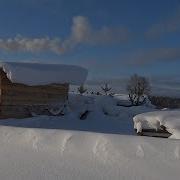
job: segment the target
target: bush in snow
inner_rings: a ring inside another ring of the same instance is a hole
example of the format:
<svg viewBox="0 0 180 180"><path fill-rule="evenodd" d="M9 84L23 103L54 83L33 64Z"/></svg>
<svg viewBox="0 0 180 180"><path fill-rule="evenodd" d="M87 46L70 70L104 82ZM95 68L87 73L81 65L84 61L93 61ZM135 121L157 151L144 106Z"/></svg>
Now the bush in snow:
<svg viewBox="0 0 180 180"><path fill-rule="evenodd" d="M159 96L148 96L149 99L151 103L157 107L158 108L173 108L171 109L176 108L180 108L180 98L171 97Z"/></svg>
<svg viewBox="0 0 180 180"><path fill-rule="evenodd" d="M101 93L99 92L97 92L96 95L101 95Z"/></svg>
<svg viewBox="0 0 180 180"><path fill-rule="evenodd" d="M82 95L88 90L83 86L85 85L81 85L78 89L78 92Z"/></svg>
<svg viewBox="0 0 180 180"><path fill-rule="evenodd" d="M108 95L108 92L113 88L109 87L109 86L106 82L104 86L101 86L101 89L104 91L105 95Z"/></svg>
<svg viewBox="0 0 180 180"><path fill-rule="evenodd" d="M136 106L144 104L146 101L146 95L148 95L150 91L150 85L149 80L144 77L136 75L138 74L133 74L135 75L131 76L130 80L128 81L127 88L128 93L130 101L131 101L132 105L135 105Z"/></svg>

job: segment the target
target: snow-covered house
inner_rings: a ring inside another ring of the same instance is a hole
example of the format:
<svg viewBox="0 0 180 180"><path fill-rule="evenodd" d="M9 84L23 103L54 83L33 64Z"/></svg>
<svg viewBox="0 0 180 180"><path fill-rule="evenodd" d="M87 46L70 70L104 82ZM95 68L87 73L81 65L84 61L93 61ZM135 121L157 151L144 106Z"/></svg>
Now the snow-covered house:
<svg viewBox="0 0 180 180"><path fill-rule="evenodd" d="M1 62L0 65L0 118L8 118L12 117L21 118L30 116L34 111L38 111L38 113L42 113L46 111L52 111L48 108L55 108L57 111L57 115L62 105L67 101L68 97L69 84L78 85L83 84L86 79L88 73L87 70L81 67L69 65L53 64L26 63L11 62Z"/></svg>

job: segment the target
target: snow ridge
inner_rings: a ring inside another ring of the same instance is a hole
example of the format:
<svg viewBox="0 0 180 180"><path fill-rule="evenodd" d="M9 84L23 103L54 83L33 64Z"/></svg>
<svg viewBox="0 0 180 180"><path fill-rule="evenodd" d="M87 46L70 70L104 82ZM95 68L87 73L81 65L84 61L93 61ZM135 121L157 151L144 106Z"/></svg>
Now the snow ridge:
<svg viewBox="0 0 180 180"><path fill-rule="evenodd" d="M152 138L132 136L118 135L109 134L89 133L77 131L51 130L19 128L0 126L0 146L1 144L0 153L0 179L7 180L15 180L24 179L29 180L36 179L40 180L45 179L57 180L55 179L71 180L88 179L86 180L100 179L107 180L111 179L116 180L122 179L127 180L132 180L136 179L141 180L151 180L155 179L162 180L168 180L173 178L173 180L179 180L179 171L180 163L179 159L180 151L179 153L180 142L167 139Z"/></svg>

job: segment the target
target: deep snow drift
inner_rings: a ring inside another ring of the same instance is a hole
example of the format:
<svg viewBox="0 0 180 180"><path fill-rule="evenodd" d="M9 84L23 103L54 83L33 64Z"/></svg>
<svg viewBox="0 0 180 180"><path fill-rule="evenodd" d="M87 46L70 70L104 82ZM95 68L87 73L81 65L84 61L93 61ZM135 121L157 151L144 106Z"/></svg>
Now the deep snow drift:
<svg viewBox="0 0 180 180"><path fill-rule="evenodd" d="M134 179L141 180L179 180L180 154L180 142L167 139L154 138L131 136L91 133L57 130L50 130L4 127L0 127L0 161L0 179L7 180L42 180L93 180L101 179L104 180L136 180Z"/></svg>

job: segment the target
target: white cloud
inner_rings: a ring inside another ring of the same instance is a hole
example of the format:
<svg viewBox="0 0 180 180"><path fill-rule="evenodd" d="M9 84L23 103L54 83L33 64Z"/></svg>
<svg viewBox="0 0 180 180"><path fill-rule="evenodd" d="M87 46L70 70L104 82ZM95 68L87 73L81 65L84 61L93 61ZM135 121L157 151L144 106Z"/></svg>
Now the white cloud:
<svg viewBox="0 0 180 180"><path fill-rule="evenodd" d="M61 38L51 38L47 37L39 38L31 38L20 36L19 35L13 38L4 39L0 38L0 48L1 50L18 52L30 52L35 53L33 52L49 51L57 54L61 54L67 52L80 44L96 45L100 45L114 43L123 43L128 41L129 35L128 30L125 28L119 28L121 27L115 28L103 27L103 28L96 30L94 30L89 21L86 17L81 16L77 16L73 18L73 22L70 35L62 41Z"/></svg>
<svg viewBox="0 0 180 180"><path fill-rule="evenodd" d="M66 39L63 43L63 48L66 49L72 48L79 44L99 45L111 44L116 43L124 43L128 41L129 39L129 35L130 35L127 29L122 27L111 28L107 27L102 27L101 29L95 30L93 28L86 17L81 16L77 16L73 18L73 24L71 28L71 33L70 37Z"/></svg>
<svg viewBox="0 0 180 180"><path fill-rule="evenodd" d="M0 39L0 49L2 50L16 52L36 52L47 51L51 51L55 53L62 53L63 51L63 49L61 47L61 42L59 38L50 39L49 37L41 38L31 38L23 37L18 35L14 38L2 39Z"/></svg>

